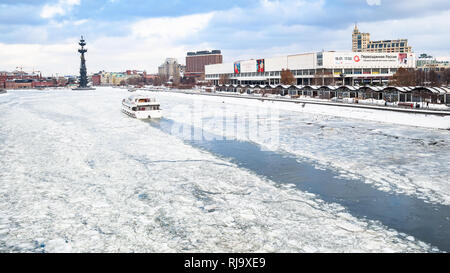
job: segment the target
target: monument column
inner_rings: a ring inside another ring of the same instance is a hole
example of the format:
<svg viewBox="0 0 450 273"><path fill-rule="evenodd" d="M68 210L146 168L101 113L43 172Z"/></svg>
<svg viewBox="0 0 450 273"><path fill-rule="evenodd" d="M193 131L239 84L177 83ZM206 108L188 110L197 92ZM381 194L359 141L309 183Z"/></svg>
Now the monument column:
<svg viewBox="0 0 450 273"><path fill-rule="evenodd" d="M87 86L88 84L87 72L85 56L84 54L88 51L83 47L87 45L83 37L82 35L79 44L82 47L77 52L81 53L81 57L80 74L79 87L72 90L95 90L95 88L91 88Z"/></svg>

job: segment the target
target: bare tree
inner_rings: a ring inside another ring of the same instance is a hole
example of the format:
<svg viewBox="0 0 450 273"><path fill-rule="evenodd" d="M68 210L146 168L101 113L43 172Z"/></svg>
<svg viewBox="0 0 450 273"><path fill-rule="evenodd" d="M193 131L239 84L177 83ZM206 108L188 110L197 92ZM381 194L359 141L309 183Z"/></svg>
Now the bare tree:
<svg viewBox="0 0 450 273"><path fill-rule="evenodd" d="M392 85L399 86L410 86L415 85L416 80L415 73L414 71L411 71L404 68L399 68L395 74L393 76L391 82Z"/></svg>
<svg viewBox="0 0 450 273"><path fill-rule="evenodd" d="M430 70L429 76L429 78L428 76L431 86L435 87L440 85L439 78L439 76L437 72L433 70L431 72Z"/></svg>
<svg viewBox="0 0 450 273"><path fill-rule="evenodd" d="M141 86L145 84L145 80L144 78L139 76L140 77L132 77L128 79L126 80L128 81L126 81L128 85L139 85Z"/></svg>
<svg viewBox="0 0 450 273"><path fill-rule="evenodd" d="M314 75L313 80L313 84L316 85L325 85L325 81L324 79L325 75L324 71L317 71Z"/></svg>
<svg viewBox="0 0 450 273"><path fill-rule="evenodd" d="M219 79L219 83L220 85L224 85L229 84L229 76L226 74L222 74Z"/></svg>
<svg viewBox="0 0 450 273"><path fill-rule="evenodd" d="M446 84L444 85L449 86L450 82L450 68L446 68L442 73L442 77L441 78L442 84Z"/></svg>
<svg viewBox="0 0 450 273"><path fill-rule="evenodd" d="M152 80L152 84L155 86L160 86L162 83L161 77L159 76L157 77L156 77Z"/></svg>
<svg viewBox="0 0 450 273"><path fill-rule="evenodd" d="M280 79L281 84L286 85L291 85L295 84L296 80L292 73L289 69L282 69L281 74L281 81Z"/></svg>

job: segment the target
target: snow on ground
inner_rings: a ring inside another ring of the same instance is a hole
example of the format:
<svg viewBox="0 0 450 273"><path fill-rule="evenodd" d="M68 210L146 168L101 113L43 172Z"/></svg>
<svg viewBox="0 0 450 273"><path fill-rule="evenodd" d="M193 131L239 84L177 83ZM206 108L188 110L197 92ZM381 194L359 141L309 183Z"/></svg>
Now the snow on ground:
<svg viewBox="0 0 450 273"><path fill-rule="evenodd" d="M226 135L240 139L247 140L250 134L228 134L228 129L207 121L211 119L219 120L223 119L230 120L229 115L236 117L237 127L243 128L253 118L251 113L259 113L259 125L265 124L269 118L275 119L278 125L271 129L266 126L251 126L251 131L260 130L261 138L250 138L250 140L275 150L286 152L296 155L299 160L312 162L319 168L335 169L342 177L361 179L366 183L372 184L377 188L384 191L411 195L429 202L450 205L450 185L448 177L450 170L450 131L400 125L302 112L302 104L271 102L233 98L165 93L158 93L157 96L169 107L165 113L166 117L182 122L191 123L196 117L189 119L189 115L179 115L177 110L182 105L193 110L193 116L200 116L204 121L203 130ZM264 142L272 135L280 141L274 145ZM383 111L382 115L398 115L394 112ZM273 110L264 112L265 108Z"/></svg>
<svg viewBox="0 0 450 273"><path fill-rule="evenodd" d="M385 227L376 222L357 219L348 213L339 205L324 202L315 196L287 186L281 186L255 175L213 155L187 145L174 136L168 135L144 122L129 118L120 112L120 102L127 92L106 88L88 92L58 91L15 91L0 100L0 252L210 252L424 252L437 250L424 243Z"/></svg>

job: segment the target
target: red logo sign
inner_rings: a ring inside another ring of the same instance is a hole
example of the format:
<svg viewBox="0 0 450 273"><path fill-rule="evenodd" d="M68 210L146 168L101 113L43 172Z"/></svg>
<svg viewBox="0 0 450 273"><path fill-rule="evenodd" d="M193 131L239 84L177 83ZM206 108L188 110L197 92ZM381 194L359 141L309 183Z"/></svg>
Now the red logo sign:
<svg viewBox="0 0 450 273"><path fill-rule="evenodd" d="M357 54L354 58L355 63L356 62L360 62L361 59L360 58Z"/></svg>

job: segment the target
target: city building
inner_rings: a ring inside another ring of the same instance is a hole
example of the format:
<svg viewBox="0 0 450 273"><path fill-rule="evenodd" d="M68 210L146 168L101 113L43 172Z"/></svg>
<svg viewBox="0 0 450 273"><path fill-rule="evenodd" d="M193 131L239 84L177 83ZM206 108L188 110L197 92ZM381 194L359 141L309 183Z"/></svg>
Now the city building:
<svg viewBox="0 0 450 273"><path fill-rule="evenodd" d="M32 72L34 73L29 73L22 71L16 70L11 72L3 71L0 72L0 88L6 88L6 82L10 80L9 86L11 86L11 81L16 80L38 80L42 78L43 77L39 74Z"/></svg>
<svg viewBox="0 0 450 273"><path fill-rule="evenodd" d="M223 61L223 57L220 50L214 50L210 51L206 51L188 52L186 58L186 66L185 77L190 78L195 78L201 80L205 80L205 66L212 64L221 64Z"/></svg>
<svg viewBox="0 0 450 273"><path fill-rule="evenodd" d="M145 71L131 70L127 70L124 72L111 72L101 71L92 75L92 84L94 85L109 86L118 86L123 84L127 84L128 80L134 78L144 77L145 79L146 75L147 75Z"/></svg>
<svg viewBox="0 0 450 273"><path fill-rule="evenodd" d="M352 36L352 52L366 52L389 53L412 53L412 47L408 45L408 40L406 39L389 40L373 41L370 40L370 33L361 33L356 24Z"/></svg>
<svg viewBox="0 0 450 273"><path fill-rule="evenodd" d="M179 82L180 78L180 64L178 64L177 59L173 58L167 58L163 64L158 67L158 72L159 76L167 81L171 81L170 80Z"/></svg>
<svg viewBox="0 0 450 273"><path fill-rule="evenodd" d="M22 89L52 87L56 87L58 82L56 78L50 77L45 78L40 74L34 73L36 72L30 73L16 70L11 72L4 71L0 72L0 88L13 89Z"/></svg>
<svg viewBox="0 0 450 273"><path fill-rule="evenodd" d="M111 81L112 85L117 86L121 85L126 84L127 77L126 73L122 73L120 72L118 73L112 73L111 77Z"/></svg>
<svg viewBox="0 0 450 273"><path fill-rule="evenodd" d="M423 71L427 72L432 71L438 72L443 71L450 68L450 62L448 61L439 61L435 58L434 57L427 54L421 54L417 59L416 66L417 64L417 69Z"/></svg>
<svg viewBox="0 0 450 273"><path fill-rule="evenodd" d="M7 80L5 83L5 88L8 89L29 89L33 88L33 80L29 79L16 79L14 80Z"/></svg>
<svg viewBox="0 0 450 273"><path fill-rule="evenodd" d="M99 73L92 75L92 85L95 86L100 86L101 84L101 74Z"/></svg>
<svg viewBox="0 0 450 273"><path fill-rule="evenodd" d="M156 81L159 77L158 75L146 74L144 77L146 82L148 83Z"/></svg>
<svg viewBox="0 0 450 273"><path fill-rule="evenodd" d="M100 73L99 71L100 77L100 85L104 86L108 86L112 85L112 74L111 72L101 71Z"/></svg>
<svg viewBox="0 0 450 273"><path fill-rule="evenodd" d="M309 53L275 57L263 59L239 61L232 63L217 64L205 66L206 79L215 85L230 84L281 84L281 73L283 69L289 69L294 76L296 85L337 85L341 84L350 85L379 84L387 84L390 78L396 73L397 69L401 67L413 70L416 66L415 53L367 53L339 52L329 51L327 52Z"/></svg>
<svg viewBox="0 0 450 273"><path fill-rule="evenodd" d="M179 67L180 71L180 76L182 79L185 75L186 69L186 65L181 65L181 63Z"/></svg>

